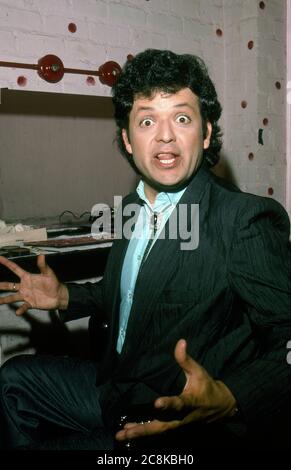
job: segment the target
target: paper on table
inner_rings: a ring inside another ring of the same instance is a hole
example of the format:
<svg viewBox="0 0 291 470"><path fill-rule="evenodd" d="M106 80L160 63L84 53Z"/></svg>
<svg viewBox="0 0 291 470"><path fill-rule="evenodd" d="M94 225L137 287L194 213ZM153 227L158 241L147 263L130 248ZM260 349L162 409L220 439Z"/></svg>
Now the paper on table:
<svg viewBox="0 0 291 470"><path fill-rule="evenodd" d="M8 246L12 244L18 244L22 242L33 241L40 241L47 240L47 233L46 228L40 228L36 229L32 229L28 230L20 231L13 233L0 235L0 246Z"/></svg>

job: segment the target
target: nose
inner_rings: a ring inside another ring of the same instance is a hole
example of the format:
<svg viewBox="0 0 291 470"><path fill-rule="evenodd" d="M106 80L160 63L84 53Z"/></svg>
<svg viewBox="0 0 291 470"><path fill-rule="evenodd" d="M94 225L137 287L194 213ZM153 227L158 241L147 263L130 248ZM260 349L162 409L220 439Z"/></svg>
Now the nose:
<svg viewBox="0 0 291 470"><path fill-rule="evenodd" d="M170 142L176 140L174 130L171 123L167 120L162 120L164 121L160 121L157 127L156 138L157 141L161 141L169 143Z"/></svg>

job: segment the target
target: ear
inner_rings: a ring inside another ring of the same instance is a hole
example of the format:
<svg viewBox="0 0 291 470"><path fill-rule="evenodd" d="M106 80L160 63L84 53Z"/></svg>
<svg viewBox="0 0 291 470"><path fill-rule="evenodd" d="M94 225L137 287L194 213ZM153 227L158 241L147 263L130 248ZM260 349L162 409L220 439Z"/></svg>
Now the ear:
<svg viewBox="0 0 291 470"><path fill-rule="evenodd" d="M130 154L132 154L132 147L129 141L128 135L126 129L123 128L122 131L122 138L127 151Z"/></svg>
<svg viewBox="0 0 291 470"><path fill-rule="evenodd" d="M210 122L207 122L207 134L203 142L203 148L206 149L209 147L210 143L211 136L212 132L212 126Z"/></svg>

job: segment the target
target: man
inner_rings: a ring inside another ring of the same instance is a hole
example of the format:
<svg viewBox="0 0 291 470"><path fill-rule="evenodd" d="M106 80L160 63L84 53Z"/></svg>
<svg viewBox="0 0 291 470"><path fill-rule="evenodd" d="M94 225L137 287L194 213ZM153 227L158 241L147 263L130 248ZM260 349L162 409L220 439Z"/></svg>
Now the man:
<svg viewBox="0 0 291 470"><path fill-rule="evenodd" d="M77 433L94 437L93 449L112 449L117 417L121 414L146 404L150 413L136 416L115 435L120 442L146 436L171 438L176 428L185 429L194 445L211 448L226 439L225 446L257 438L266 434L290 408L291 388L291 369L286 360L286 345L291 336L291 306L289 234L289 220L283 208L273 200L243 193L210 173L208 167L216 162L221 145L218 120L222 111L213 84L202 61L195 56L175 54L169 51L147 50L126 64L113 90L118 142L121 150L141 177L137 192L126 197L121 207L123 236L114 242L102 282L96 285L62 285L46 264L43 255L37 259L41 275L31 275L4 257L0 261L20 277L20 283L0 283L0 289L17 291L2 298L0 303L23 302L16 314L22 314L30 308L59 309L62 318L68 321L86 314L98 319L101 310L106 343L97 363L66 358L18 357L7 362L1 370L1 409L6 447L35 448L56 435ZM132 209L136 216L134 226L127 230ZM71 447L64 438L63 448Z"/></svg>

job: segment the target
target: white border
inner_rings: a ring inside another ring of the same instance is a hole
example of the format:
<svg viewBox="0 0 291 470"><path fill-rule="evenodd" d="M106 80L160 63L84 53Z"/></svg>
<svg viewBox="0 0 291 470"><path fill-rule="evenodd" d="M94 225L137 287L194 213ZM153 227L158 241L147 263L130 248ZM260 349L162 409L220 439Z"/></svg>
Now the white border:
<svg viewBox="0 0 291 470"><path fill-rule="evenodd" d="M287 104L286 108L287 126L286 130L287 142L286 156L287 162L286 185L286 208L289 214L291 220L291 0L287 0L287 96Z"/></svg>

